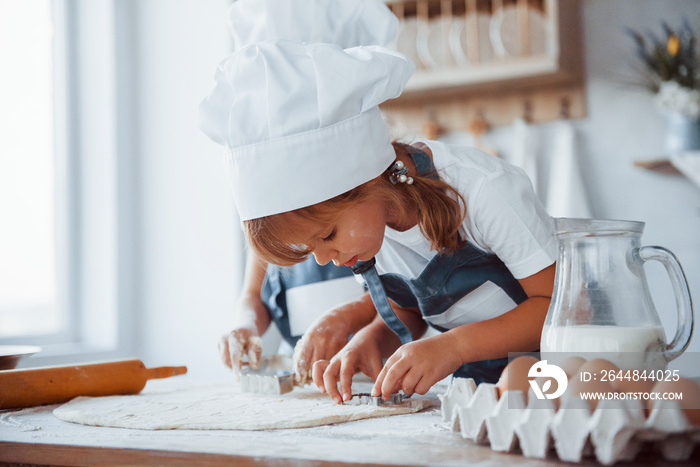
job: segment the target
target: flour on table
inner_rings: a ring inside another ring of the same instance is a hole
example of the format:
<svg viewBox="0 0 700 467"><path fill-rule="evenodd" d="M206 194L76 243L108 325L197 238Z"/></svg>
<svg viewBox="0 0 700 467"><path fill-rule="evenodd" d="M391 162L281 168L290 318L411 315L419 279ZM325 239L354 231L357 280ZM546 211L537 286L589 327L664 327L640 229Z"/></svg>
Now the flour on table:
<svg viewBox="0 0 700 467"><path fill-rule="evenodd" d="M297 388L292 392L279 396L245 393L241 393L238 385L217 385L183 389L174 391L123 396L91 397L78 397L54 410L54 415L62 420L86 425L153 430L182 429L211 430L257 430L302 428L341 423L358 420L417 412L431 405L428 399L410 399L399 406L337 405L325 394L320 393L316 388Z"/></svg>

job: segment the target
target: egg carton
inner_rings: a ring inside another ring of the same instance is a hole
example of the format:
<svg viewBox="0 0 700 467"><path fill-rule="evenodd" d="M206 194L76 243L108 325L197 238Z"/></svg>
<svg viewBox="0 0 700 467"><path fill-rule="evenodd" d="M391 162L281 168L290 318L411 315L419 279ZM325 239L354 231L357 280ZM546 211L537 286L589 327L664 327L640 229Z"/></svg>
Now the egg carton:
<svg viewBox="0 0 700 467"><path fill-rule="evenodd" d="M600 400L595 410L591 409L586 401L576 398L566 398L559 408L553 400L537 398L531 389L527 398L522 391L505 391L499 399L496 385L487 383L476 385L471 378L454 378L444 395L440 396L443 426L480 445L489 445L495 451L512 453L520 451L526 457L543 458L555 453L562 461L577 462L593 456L602 465L611 465L620 461L633 461L646 444L652 444L665 459L671 461L685 461L689 459L696 445L700 443L700 426L692 427L676 400L658 400L647 418L642 400Z"/></svg>

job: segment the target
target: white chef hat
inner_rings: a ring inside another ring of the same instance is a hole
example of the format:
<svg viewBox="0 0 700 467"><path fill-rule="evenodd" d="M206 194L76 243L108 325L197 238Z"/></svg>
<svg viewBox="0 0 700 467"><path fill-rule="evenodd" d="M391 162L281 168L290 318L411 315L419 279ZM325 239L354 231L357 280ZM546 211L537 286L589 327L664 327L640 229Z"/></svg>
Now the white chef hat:
<svg viewBox="0 0 700 467"><path fill-rule="evenodd" d="M234 51L246 45L261 42L270 39L284 39L307 43L332 43L344 48L366 45L374 45L389 46L396 37L398 22L396 17L382 0L237 0L229 8L227 14L228 25L234 40Z"/></svg>
<svg viewBox="0 0 700 467"><path fill-rule="evenodd" d="M225 146L234 198L242 221L294 210L324 201L350 190L380 175L396 159L388 132L378 107L384 101L399 96L415 68L411 61L399 53L377 46L364 46L345 49L332 43L304 43L280 38L243 46L218 66L215 76L216 85L200 106L200 128L214 141ZM271 2L276 13L282 13L275 2ZM304 17L298 14L287 21ZM299 8L306 2L295 2ZM326 4L339 3L325 0Z"/></svg>

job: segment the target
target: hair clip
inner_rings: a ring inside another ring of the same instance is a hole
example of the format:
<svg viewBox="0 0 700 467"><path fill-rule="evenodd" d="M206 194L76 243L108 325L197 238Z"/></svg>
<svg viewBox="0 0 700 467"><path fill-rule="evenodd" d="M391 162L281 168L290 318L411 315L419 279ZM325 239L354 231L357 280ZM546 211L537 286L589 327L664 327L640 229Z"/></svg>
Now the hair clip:
<svg viewBox="0 0 700 467"><path fill-rule="evenodd" d="M390 179L393 184L401 183L405 183L409 185L413 184L414 180L412 177L405 175L408 173L408 169L401 160L397 160L389 169Z"/></svg>

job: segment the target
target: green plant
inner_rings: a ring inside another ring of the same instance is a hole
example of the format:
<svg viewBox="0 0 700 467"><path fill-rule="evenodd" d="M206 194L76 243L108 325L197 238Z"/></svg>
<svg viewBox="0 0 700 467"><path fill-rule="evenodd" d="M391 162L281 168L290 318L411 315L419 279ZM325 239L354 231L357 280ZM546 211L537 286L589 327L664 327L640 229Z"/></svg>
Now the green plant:
<svg viewBox="0 0 700 467"><path fill-rule="evenodd" d="M666 22L662 22L664 36L660 37L655 36L652 32L648 32L644 35L632 29L627 30L636 43L636 53L645 66L645 85L653 92L658 92L662 83L671 81L675 82L681 87L692 89L700 89L700 58L697 53L697 36L686 19L681 27L674 30Z"/></svg>

